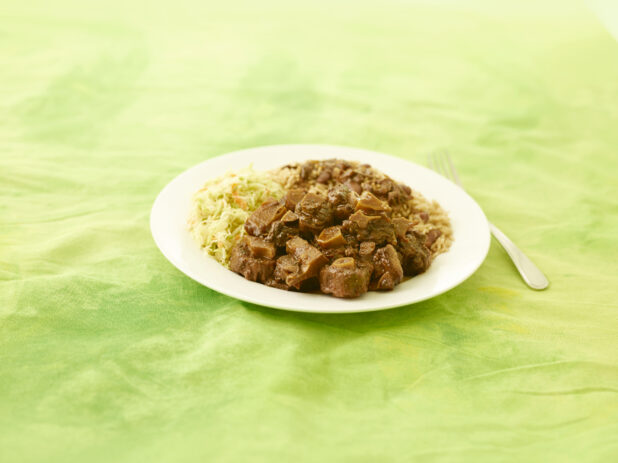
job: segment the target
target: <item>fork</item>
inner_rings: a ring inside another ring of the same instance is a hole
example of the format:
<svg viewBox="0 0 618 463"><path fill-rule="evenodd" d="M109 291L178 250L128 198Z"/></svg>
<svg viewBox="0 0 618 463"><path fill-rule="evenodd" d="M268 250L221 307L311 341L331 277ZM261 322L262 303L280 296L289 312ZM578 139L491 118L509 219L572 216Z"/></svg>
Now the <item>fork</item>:
<svg viewBox="0 0 618 463"><path fill-rule="evenodd" d="M496 240L500 243L512 260L515 266L523 279L530 288L537 290L541 290L546 289L549 285L549 281L539 268L499 229L489 221L490 231ZM453 163L448 153L436 153L427 156L428 166L433 170L455 183L461 188L464 189L462 182L460 180Z"/></svg>

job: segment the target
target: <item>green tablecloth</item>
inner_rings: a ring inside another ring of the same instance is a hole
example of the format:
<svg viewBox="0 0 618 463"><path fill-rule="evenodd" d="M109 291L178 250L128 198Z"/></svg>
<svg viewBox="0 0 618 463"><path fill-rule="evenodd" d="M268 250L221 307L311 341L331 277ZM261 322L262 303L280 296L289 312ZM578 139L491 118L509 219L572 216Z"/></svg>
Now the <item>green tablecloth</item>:
<svg viewBox="0 0 618 463"><path fill-rule="evenodd" d="M577 2L406 2L402 1L348 2L151 2L58 0L53 2L2 2L0 38L0 456L2 462L377 461L539 461L607 462L618 458L617 258L618 200L618 45L590 11ZM172 267L153 245L148 224L150 207L158 191L178 173L206 158L239 148L278 143L343 144L382 151L422 163L427 152L447 148L454 156L466 186L488 214L548 274L553 286L543 293L527 290L503 251L494 243L484 264L467 282L434 300L384 312L333 316L290 313L242 303L198 285Z"/></svg>

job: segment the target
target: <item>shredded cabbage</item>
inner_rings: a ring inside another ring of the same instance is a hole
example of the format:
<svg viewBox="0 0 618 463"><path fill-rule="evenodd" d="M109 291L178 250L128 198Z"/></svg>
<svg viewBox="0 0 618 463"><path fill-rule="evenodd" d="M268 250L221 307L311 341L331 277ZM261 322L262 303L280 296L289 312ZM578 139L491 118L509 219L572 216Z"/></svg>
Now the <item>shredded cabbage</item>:
<svg viewBox="0 0 618 463"><path fill-rule="evenodd" d="M218 261L227 267L232 249L244 234L244 223L251 213L268 197L279 199L284 196L285 192L282 186L274 180L270 173L255 171L252 166L236 171L231 171L220 177L206 182L203 187L193 195L191 212L188 223L192 235L204 250Z"/></svg>

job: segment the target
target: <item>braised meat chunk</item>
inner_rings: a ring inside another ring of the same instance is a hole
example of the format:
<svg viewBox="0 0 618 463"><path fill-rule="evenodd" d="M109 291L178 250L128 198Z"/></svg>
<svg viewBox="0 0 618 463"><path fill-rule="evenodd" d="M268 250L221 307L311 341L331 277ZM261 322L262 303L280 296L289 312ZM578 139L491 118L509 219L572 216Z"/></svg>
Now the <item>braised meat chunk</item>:
<svg viewBox="0 0 618 463"><path fill-rule="evenodd" d="M332 205L335 219L341 221L346 219L354 212L357 201L357 195L347 185L339 184L328 190L327 197L330 204Z"/></svg>
<svg viewBox="0 0 618 463"><path fill-rule="evenodd" d="M287 224L293 224L298 222L299 218L295 213L291 211L287 211L281 219L281 221Z"/></svg>
<svg viewBox="0 0 618 463"><path fill-rule="evenodd" d="M333 295L337 297L348 298L358 297L368 291L372 270L371 266L358 265L356 261L350 257L345 257L335 260L331 265L323 267L320 273L320 288L322 292Z"/></svg>
<svg viewBox="0 0 618 463"><path fill-rule="evenodd" d="M376 246L375 242L371 241L365 241L360 244L359 251L359 255L362 257L368 256L372 255L376 248Z"/></svg>
<svg viewBox="0 0 618 463"><path fill-rule="evenodd" d="M378 181L370 181L363 183L363 189L370 191L375 195L381 199L388 202L391 207L400 205L407 201L411 196L411 190L408 188L396 182L389 178L385 178Z"/></svg>
<svg viewBox="0 0 618 463"><path fill-rule="evenodd" d="M273 286L283 287L287 289L291 286L288 282L288 278L289 278L299 273L299 262L292 256L287 254L277 258L276 265L273 276L273 280L278 284Z"/></svg>
<svg viewBox="0 0 618 463"><path fill-rule="evenodd" d="M284 199L286 208L293 212L296 206L302 199L306 193L305 189L300 189L296 188L298 189L293 189L289 190Z"/></svg>
<svg viewBox="0 0 618 463"><path fill-rule="evenodd" d="M299 265L298 271L286 278L286 283L290 286L298 287L304 280L317 276L321 268L328 263L328 259L316 248L300 237L296 236L289 240L286 245L287 253L295 258Z"/></svg>
<svg viewBox="0 0 618 463"><path fill-rule="evenodd" d="M403 278L404 274L400 260L394 247L390 244L377 250L374 255L374 281L373 288L379 290L389 290L393 289L395 285L399 284Z"/></svg>
<svg viewBox="0 0 618 463"><path fill-rule="evenodd" d="M397 249L402 257L401 259L402 265L405 275L412 276L422 273L430 266L430 252L427 246L425 245L426 237L420 233L414 232L408 232L405 236L400 238L397 245Z"/></svg>
<svg viewBox="0 0 618 463"><path fill-rule="evenodd" d="M287 241L294 236L298 235L299 231L298 226L291 226L281 221L276 221L272 226L270 233L269 232L268 239L278 248L284 248Z"/></svg>
<svg viewBox="0 0 618 463"><path fill-rule="evenodd" d="M288 210L281 219L273 223L267 238L267 240L273 243L278 248L284 248L289 239L299 234L298 221L298 216L294 213Z"/></svg>
<svg viewBox="0 0 618 463"><path fill-rule="evenodd" d="M378 246L386 244L397 244L394 227L389 218L382 216L369 216L361 211L357 211L347 220L343 224L343 231L355 237L359 242L366 241L373 241Z"/></svg>
<svg viewBox="0 0 618 463"><path fill-rule="evenodd" d="M332 224L333 216L332 207L328 201L322 196L312 193L307 193L296 206L295 212L299 219L299 227L301 232L308 232L316 234L320 233L322 229Z"/></svg>
<svg viewBox="0 0 618 463"><path fill-rule="evenodd" d="M252 213L246 221L244 227L247 233L253 236L260 236L269 232L272 223L281 218L287 211L286 207L280 202L272 198L266 200L261 206Z"/></svg>
<svg viewBox="0 0 618 463"><path fill-rule="evenodd" d="M252 249L246 236L245 239L241 240L232 250L228 268L249 280L264 283L270 278L273 273L276 264L274 259L252 255Z"/></svg>
<svg viewBox="0 0 618 463"><path fill-rule="evenodd" d="M390 215L392 211L390 207L387 202L381 200L374 195L368 191L364 191L357 202L355 207L356 211L361 211L368 215Z"/></svg>
<svg viewBox="0 0 618 463"><path fill-rule="evenodd" d="M347 242L342 233L340 226L334 226L323 229L317 238L317 242L321 248L326 249L330 249L346 245Z"/></svg>
<svg viewBox="0 0 618 463"><path fill-rule="evenodd" d="M400 217L392 219L392 222L395 230L396 238L400 239L405 236L412 227L414 223L405 218Z"/></svg>
<svg viewBox="0 0 618 463"><path fill-rule="evenodd" d="M274 244L265 240L265 239L259 237L247 236L245 242L249 250L252 257L261 258L273 259L275 257L276 251Z"/></svg>

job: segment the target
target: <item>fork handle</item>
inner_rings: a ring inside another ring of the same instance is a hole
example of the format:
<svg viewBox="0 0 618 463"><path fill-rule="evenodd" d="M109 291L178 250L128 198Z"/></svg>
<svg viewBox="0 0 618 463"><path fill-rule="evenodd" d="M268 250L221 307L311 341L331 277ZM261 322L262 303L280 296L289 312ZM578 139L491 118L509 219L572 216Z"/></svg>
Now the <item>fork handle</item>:
<svg viewBox="0 0 618 463"><path fill-rule="evenodd" d="M496 239L502 246L510 257L526 284L533 289L538 290L546 289L549 285L549 281L539 268L500 230L494 224L489 224L491 232Z"/></svg>

